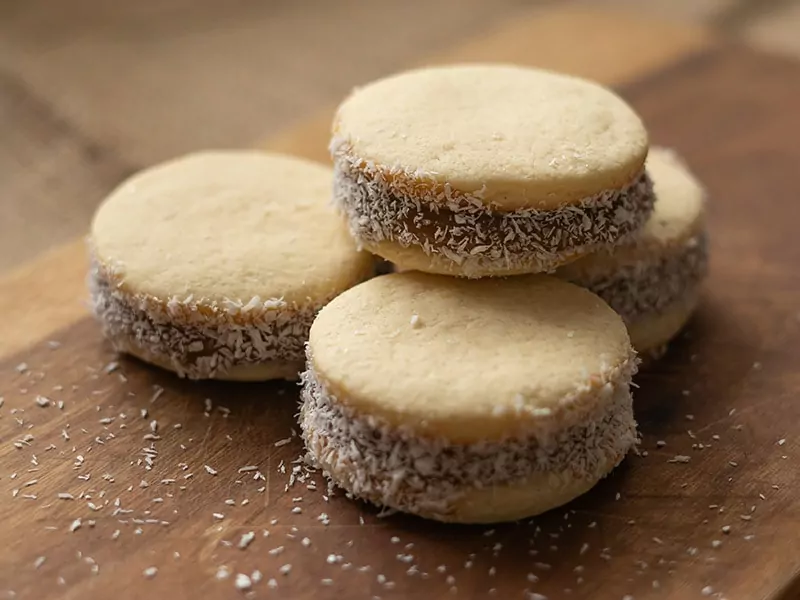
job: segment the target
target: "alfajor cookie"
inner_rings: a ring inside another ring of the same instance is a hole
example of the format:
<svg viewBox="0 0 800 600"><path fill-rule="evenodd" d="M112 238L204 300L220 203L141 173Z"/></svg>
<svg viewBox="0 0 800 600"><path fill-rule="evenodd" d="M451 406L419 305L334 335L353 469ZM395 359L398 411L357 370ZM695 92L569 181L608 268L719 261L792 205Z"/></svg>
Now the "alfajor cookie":
<svg viewBox="0 0 800 600"><path fill-rule="evenodd" d="M109 195L95 213L90 232L91 270L89 280L93 310L114 348L187 377L250 380L296 377L304 361L304 346L313 319L320 308L339 293L372 275L373 259L357 249L341 221L329 207L331 170L325 166L296 158L252 151L200 152L150 168L128 179Z"/></svg>
<svg viewBox="0 0 800 600"><path fill-rule="evenodd" d="M546 275L473 281L412 272L377 277L346 292L322 309L311 329L306 370L304 374L300 423L308 455L333 481L354 496L388 508L451 522L491 522L517 519L547 511L586 492L619 463L637 439L629 383L637 365L623 322L601 299L584 289Z"/></svg>
<svg viewBox="0 0 800 600"><path fill-rule="evenodd" d="M637 114L613 92L583 79L521 67L494 65L465 65L414 70L380 80L354 91L339 107L334 120L331 147L335 174L334 201L348 221L352 235L360 245L405 269L471 277L546 272L589 252L616 245L643 225L652 208L652 187L644 168L649 136Z"/></svg>
<svg viewBox="0 0 800 600"><path fill-rule="evenodd" d="M697 304L699 288L708 271L707 239L705 225L705 191L673 151L653 147L647 160L647 168L653 180L656 198L654 212L640 233L631 241L608 252L599 252L567 265L558 271L558 275L595 292L620 314L628 327L633 346L641 353L648 355L660 355L668 343L686 323Z"/></svg>

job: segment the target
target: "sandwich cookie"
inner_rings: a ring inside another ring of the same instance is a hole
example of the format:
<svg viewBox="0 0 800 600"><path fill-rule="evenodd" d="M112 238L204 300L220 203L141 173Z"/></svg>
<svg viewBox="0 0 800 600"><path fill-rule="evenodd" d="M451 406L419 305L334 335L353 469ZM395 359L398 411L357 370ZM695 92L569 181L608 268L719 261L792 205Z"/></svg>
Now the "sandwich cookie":
<svg viewBox="0 0 800 600"><path fill-rule="evenodd" d="M101 204L91 224L90 245L92 263L89 280L93 310L114 348L192 379L258 380L296 377L302 367L309 328L318 310L339 293L371 276L374 262L366 253L358 252L343 223L329 207L331 171L326 166L286 156L246 151L196 153L146 170L125 181Z"/></svg>
<svg viewBox="0 0 800 600"><path fill-rule="evenodd" d="M574 262L558 271L559 276L586 287L597 294L621 315L628 327L632 343L638 352L654 357L663 353L667 344L687 322L697 304L699 288L708 271L707 237L705 227L705 194L703 188L674 153L666 149L653 148L647 160L647 168L654 182L656 198L654 212L643 229L634 240L616 248L611 252L600 252Z"/></svg>
<svg viewBox="0 0 800 600"><path fill-rule="evenodd" d="M516 66L466 65L415 70L380 80L353 92L338 109L334 122L331 149L334 165L334 201L349 223L350 231L360 245L405 269L469 277L518 274L549 271L586 253L618 244L644 223L652 208L652 187L644 169L649 139L640 118L626 103L606 88L577 78Z"/></svg>
<svg viewBox="0 0 800 600"><path fill-rule="evenodd" d="M586 492L622 460L637 438L629 384L637 363L621 318L592 292L546 275L473 281L412 272L377 277L342 294L321 310L311 329L299 420L309 457L335 483L354 496L384 507L448 522L491 522L521 519L559 506Z"/></svg>

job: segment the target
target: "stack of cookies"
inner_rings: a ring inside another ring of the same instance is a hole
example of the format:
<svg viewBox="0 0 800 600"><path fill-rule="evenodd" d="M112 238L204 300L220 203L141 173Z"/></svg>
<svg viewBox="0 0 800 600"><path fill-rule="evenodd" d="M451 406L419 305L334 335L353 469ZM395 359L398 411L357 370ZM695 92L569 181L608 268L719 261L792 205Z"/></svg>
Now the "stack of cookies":
<svg viewBox="0 0 800 600"><path fill-rule="evenodd" d="M372 83L354 92L339 108L333 125L334 201L358 246L394 263L399 272L368 281L345 292L322 309L310 331L300 420L309 455L334 482L355 496L382 506L444 521L481 522L512 520L541 513L583 494L617 465L637 441L630 386L638 361L630 340L641 353L657 353L688 319L706 268L702 189L672 153L649 149L647 132L639 117L625 102L604 87L576 78L518 67L469 65L411 71Z"/></svg>
<svg viewBox="0 0 800 600"><path fill-rule="evenodd" d="M547 511L587 491L621 462L637 440L630 385L641 355L656 356L692 314L706 269L703 189L672 152L649 148L647 131L633 109L609 90L578 78L510 66L453 66L412 71L375 82L353 93L339 108L333 128L333 169L292 157L256 152L228 151L193 154L143 171L125 182L104 201L93 219L90 240L92 306L108 340L119 350L191 379L259 380L303 377L300 423L309 459L348 493L381 506L443 521L488 522L518 519ZM394 264L397 272L375 278L376 256ZM329 210L331 181L336 211Z"/></svg>

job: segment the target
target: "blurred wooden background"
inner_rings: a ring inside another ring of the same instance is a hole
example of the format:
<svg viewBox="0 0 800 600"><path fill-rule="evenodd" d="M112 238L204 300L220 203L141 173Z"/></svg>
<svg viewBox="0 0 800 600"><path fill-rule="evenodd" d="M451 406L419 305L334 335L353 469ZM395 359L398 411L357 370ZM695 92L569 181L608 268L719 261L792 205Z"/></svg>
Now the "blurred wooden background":
<svg viewBox="0 0 800 600"><path fill-rule="evenodd" d="M353 85L406 66L518 15L557 4L543 0L410 0L401 2L341 0L334 2L319 0L140 0L136 2L110 2L99 0L0 0L0 273L85 232L92 211L103 195L126 175L148 164L200 147L235 147L253 144L338 101ZM586 0L584 4L620 12L706 25L763 50L800 55L800 0Z"/></svg>

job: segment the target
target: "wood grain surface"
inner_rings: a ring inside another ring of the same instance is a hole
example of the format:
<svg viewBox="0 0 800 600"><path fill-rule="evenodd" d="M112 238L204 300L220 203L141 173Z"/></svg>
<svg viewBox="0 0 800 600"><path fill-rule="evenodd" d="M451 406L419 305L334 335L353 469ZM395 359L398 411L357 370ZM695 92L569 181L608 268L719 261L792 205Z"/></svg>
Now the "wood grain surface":
<svg viewBox="0 0 800 600"><path fill-rule="evenodd" d="M800 66L731 46L692 44L627 75L608 75L607 83L629 82L621 90L645 118L655 142L674 146L685 155L711 192L712 271L699 313L665 358L637 378L636 409L643 436L640 452L585 497L532 521L489 528L442 526L403 516L379 518L373 508L327 492L319 474L292 473L302 448L295 434L296 388L287 384L237 385L186 382L135 361L115 357L79 309L84 254L76 243L0 280L0 391L0 509L1 513L0 592L16 598L235 598L243 596L301 598L485 598L624 598L795 598L800 552L800 476L795 466L798 458L800 312L800 246L792 232L800 214L796 168L800 161ZM534 37L507 57L529 63L540 49ZM321 130L312 125L297 134L317 146ZM236 573L250 575L251 590L236 590ZM594 73L600 80L619 67L598 65ZM612 30L603 44L625 36ZM502 28L491 38L502 48Z"/></svg>

